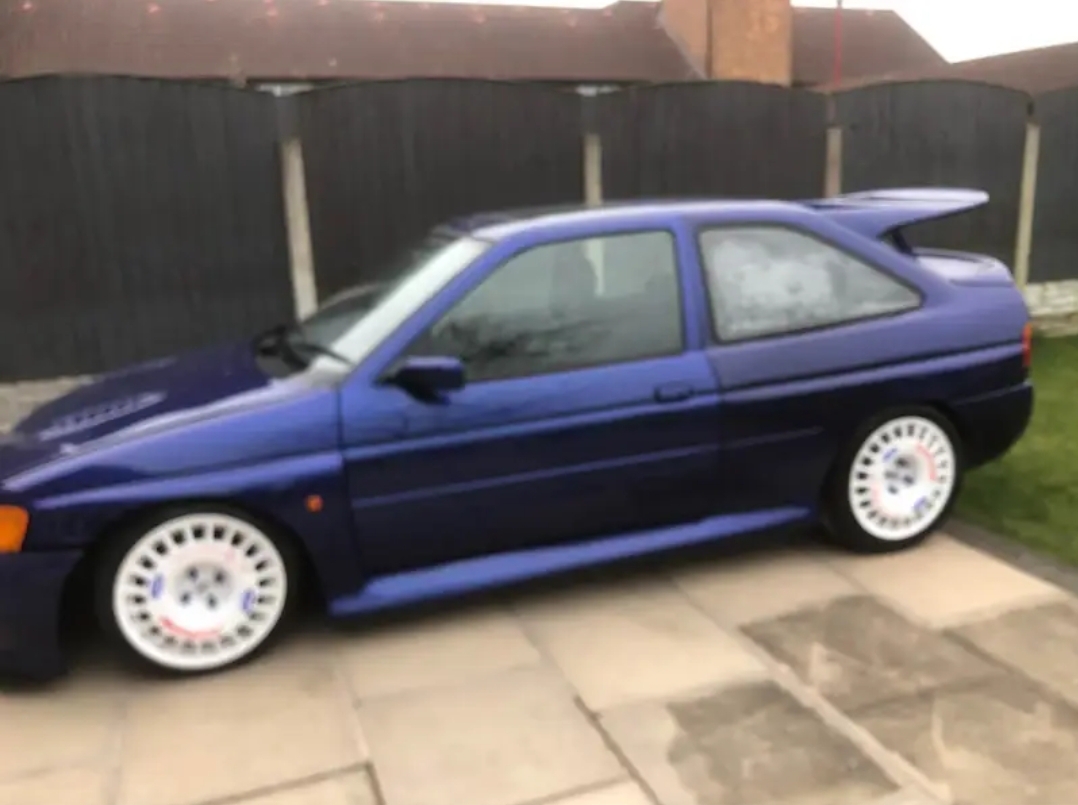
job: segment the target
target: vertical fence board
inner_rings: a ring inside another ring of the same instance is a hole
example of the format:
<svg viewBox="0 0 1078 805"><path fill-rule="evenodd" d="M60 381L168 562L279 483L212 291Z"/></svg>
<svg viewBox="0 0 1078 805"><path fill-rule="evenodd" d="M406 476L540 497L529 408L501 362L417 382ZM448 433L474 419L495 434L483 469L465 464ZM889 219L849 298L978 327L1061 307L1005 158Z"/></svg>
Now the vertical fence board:
<svg viewBox="0 0 1078 805"><path fill-rule="evenodd" d="M911 228L908 234L915 245L937 246L988 253L1010 265L1014 262L1025 134L1030 100L1024 93L991 85L956 81L929 81L868 86L836 95L836 116L843 129L843 192L891 187L942 186L980 188L990 193L992 202L982 211Z"/></svg>
<svg viewBox="0 0 1078 805"><path fill-rule="evenodd" d="M117 78L40 78L0 83L0 101L5 123L0 128L0 339L0 379L9 380L98 371L243 335L292 314L275 137L273 99L263 94L190 83Z"/></svg>
<svg viewBox="0 0 1078 805"><path fill-rule="evenodd" d="M1034 216L1030 276L1030 282L1040 282L1078 279L1078 87L1040 95L1035 101L1036 116L1041 128L1040 155Z"/></svg>
<svg viewBox="0 0 1078 805"><path fill-rule="evenodd" d="M114 78L52 78L0 81L0 339L0 381L95 371L247 334L293 314L278 148L278 100L267 94L188 82ZM574 93L540 85L459 80L366 82L306 93L292 99L303 147L318 290L323 296L355 283L383 278L387 259L434 224L483 210L584 202L582 116L602 139L603 197L610 199L653 196L818 197L824 188L828 100L816 93L741 82L708 82L633 89L584 100ZM836 95L836 123L843 128L843 190L925 185L973 186L993 194L987 210L914 230L913 242L983 251L1013 261L1028 97L1021 93L987 85L945 81L873 86ZM1078 190L1070 179L1078 169L1078 88L1040 97L1041 162L1033 236L1032 281L1078 277Z"/></svg>
<svg viewBox="0 0 1078 805"><path fill-rule="evenodd" d="M382 279L387 260L431 227L452 218L481 211L583 201L583 178L580 98L575 93L534 85L457 80L416 80L349 85L311 92L297 98L303 144L319 297L359 282Z"/></svg>
<svg viewBox="0 0 1078 805"><path fill-rule="evenodd" d="M632 89L596 98L596 123L603 142L603 185L605 198L722 196L733 197L814 198L823 195L827 120L826 98L820 94L771 85L742 82L701 82Z"/></svg>

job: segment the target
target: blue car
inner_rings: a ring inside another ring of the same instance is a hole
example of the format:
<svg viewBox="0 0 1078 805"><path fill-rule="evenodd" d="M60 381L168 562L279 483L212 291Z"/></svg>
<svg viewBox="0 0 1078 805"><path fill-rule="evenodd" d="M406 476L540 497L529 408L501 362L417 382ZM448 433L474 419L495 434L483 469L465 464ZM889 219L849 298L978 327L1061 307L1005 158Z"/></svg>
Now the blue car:
<svg viewBox="0 0 1078 805"><path fill-rule="evenodd" d="M734 201L657 202L483 215L438 228L397 260L368 274L386 281L344 291L300 323L276 328L250 340L108 374L34 411L0 443L0 667L40 677L63 672L60 603L81 589L108 637L132 660L177 674L205 673L246 661L278 636L305 588L337 618L792 524L822 522L833 539L857 552L909 549L947 517L965 471L1005 454L1026 429L1032 410L1029 312L1006 267L988 256L910 247L904 227L981 207L989 198L977 190L882 190L810 202Z"/></svg>

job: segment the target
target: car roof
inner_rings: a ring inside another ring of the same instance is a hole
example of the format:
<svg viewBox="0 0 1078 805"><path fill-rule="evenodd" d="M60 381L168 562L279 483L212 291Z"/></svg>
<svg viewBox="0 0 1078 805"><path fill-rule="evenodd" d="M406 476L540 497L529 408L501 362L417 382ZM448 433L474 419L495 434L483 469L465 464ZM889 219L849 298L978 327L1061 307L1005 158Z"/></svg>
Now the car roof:
<svg viewBox="0 0 1078 805"><path fill-rule="evenodd" d="M526 208L476 214L451 221L449 227L484 240L494 241L528 231L566 226L589 226L646 224L664 222L670 219L735 211L763 213L770 212L806 212L808 208L802 204L793 202L735 199L671 199L667 200L640 200L607 202L592 206L573 204Z"/></svg>
<svg viewBox="0 0 1078 805"><path fill-rule="evenodd" d="M622 227L668 225L672 219L689 219L721 215L750 216L790 223L808 216L820 215L871 238L880 237L917 223L943 218L977 209L990 201L985 191L962 188L930 187L926 188L890 188L850 193L828 198L791 201L710 198L618 201L591 206L576 204L528 208L476 214L450 222L449 229L491 241L526 232L611 226Z"/></svg>

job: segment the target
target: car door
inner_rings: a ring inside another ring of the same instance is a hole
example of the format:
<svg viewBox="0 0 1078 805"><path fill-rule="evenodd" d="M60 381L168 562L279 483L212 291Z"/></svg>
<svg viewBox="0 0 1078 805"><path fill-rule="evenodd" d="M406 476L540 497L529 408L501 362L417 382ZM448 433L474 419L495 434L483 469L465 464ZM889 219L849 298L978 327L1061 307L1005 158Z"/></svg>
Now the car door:
<svg viewBox="0 0 1078 805"><path fill-rule="evenodd" d="M904 347L912 318L927 316L923 291L900 274L810 228L763 223L705 224L696 233L710 308L712 346L707 352L719 378L723 396L723 447L721 465L728 470L723 487L729 505L748 510L794 505L815 508L828 470L854 428L882 409L920 395Z"/></svg>
<svg viewBox="0 0 1078 805"><path fill-rule="evenodd" d="M459 291L445 312L398 356L457 356L466 366L466 386L437 402L423 401L390 384L374 384L345 394L342 404L347 472L356 526L369 573L384 574L476 556L609 535L704 517L713 495L717 441L716 383L695 329L685 324L678 242L673 231L656 230L557 240L522 248L484 272L470 288ZM396 423L397 432L384 439L370 429L373 422Z"/></svg>

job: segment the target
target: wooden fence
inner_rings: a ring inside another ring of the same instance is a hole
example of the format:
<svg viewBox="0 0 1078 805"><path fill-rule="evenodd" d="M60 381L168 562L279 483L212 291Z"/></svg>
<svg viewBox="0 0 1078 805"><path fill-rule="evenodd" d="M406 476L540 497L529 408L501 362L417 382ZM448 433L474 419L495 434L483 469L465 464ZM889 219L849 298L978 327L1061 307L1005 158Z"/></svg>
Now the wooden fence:
<svg viewBox="0 0 1078 805"><path fill-rule="evenodd" d="M914 241L987 252L1023 267L1032 283L1078 280L1078 88L1034 98L1000 87L952 81L869 86L833 95L739 82L703 82L638 88L591 97L547 86L479 81L433 80L374 82L319 89L286 98L209 84L126 78L47 77L0 83L0 297L0 382L99 371L137 360L237 337L295 315L299 270L307 268L319 296L378 277L387 259L424 230L444 220L482 210L640 197L756 196L794 199L824 195L825 186L847 190L910 185L975 186L990 191L993 203L977 215L935 223L914 234ZM281 168L283 147L292 146L303 167L299 174ZM1021 204L1036 177L1035 205Z"/></svg>

